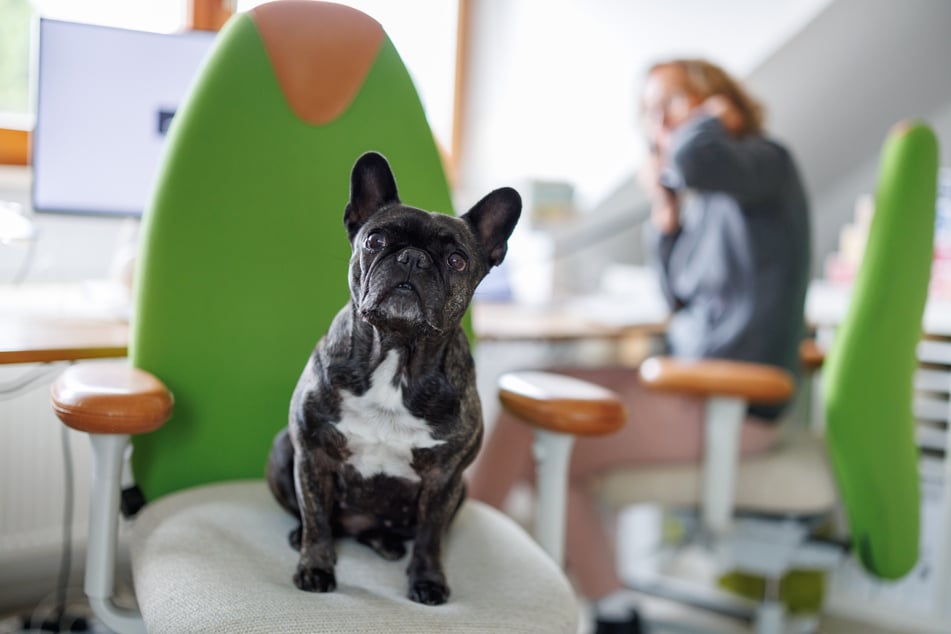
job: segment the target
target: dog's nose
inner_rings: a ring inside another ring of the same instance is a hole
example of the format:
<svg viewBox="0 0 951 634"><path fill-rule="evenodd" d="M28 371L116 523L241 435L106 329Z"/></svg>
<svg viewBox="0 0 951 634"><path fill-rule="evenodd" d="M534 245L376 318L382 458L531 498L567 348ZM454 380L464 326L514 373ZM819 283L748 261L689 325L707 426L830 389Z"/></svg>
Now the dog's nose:
<svg viewBox="0 0 951 634"><path fill-rule="evenodd" d="M431 267L432 261L429 255L426 251L412 247L407 247L400 252L397 257L397 262L405 267L415 267L421 269L427 269Z"/></svg>

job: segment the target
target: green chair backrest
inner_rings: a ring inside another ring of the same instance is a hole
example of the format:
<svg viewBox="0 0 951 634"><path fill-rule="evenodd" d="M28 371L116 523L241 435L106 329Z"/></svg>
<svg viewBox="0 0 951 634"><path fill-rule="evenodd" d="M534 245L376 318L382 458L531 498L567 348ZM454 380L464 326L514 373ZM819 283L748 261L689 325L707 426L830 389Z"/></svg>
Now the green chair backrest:
<svg viewBox="0 0 951 634"><path fill-rule="evenodd" d="M925 124L902 124L893 129L883 147L872 223L865 253L855 284L847 316L838 329L824 369L823 384L830 456L844 502L855 551L863 565L872 573L888 580L904 576L915 564L918 557L920 500L917 447L915 443L912 407L913 375L917 366L916 349L921 333L932 263L938 164L937 140Z"/></svg>
<svg viewBox="0 0 951 634"><path fill-rule="evenodd" d="M172 125L154 196L144 220L130 354L133 365L148 370L164 381L176 398L174 417L157 432L134 438L134 477L148 500L185 487L220 480L262 477L273 437L286 424L290 397L310 351L348 297L347 272L350 250L342 219L349 193L350 169L360 153L374 149L390 159L403 200L424 209L452 213L450 193L437 148L414 86L395 48L376 22L360 12L327 2L275 2L236 16L226 25ZM339 99L320 94L288 97L288 91L307 91L322 84L311 77L351 85ZM362 58L367 62L356 78L336 76L337 69Z"/></svg>

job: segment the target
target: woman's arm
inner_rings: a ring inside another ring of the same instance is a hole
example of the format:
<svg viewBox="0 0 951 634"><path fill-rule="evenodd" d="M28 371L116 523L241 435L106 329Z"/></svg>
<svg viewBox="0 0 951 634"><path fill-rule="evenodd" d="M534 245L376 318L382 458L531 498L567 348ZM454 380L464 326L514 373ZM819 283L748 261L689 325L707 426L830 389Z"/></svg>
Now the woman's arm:
<svg viewBox="0 0 951 634"><path fill-rule="evenodd" d="M681 232L680 225L679 203L675 192L660 184L660 175L663 162L656 147L652 147L650 154L637 175L639 183L648 195L651 203L651 225L646 233L646 243L650 257L654 260L654 268L658 272L661 289L670 309L675 311L684 305L673 293L670 282L669 262L672 250Z"/></svg>
<svg viewBox="0 0 951 634"><path fill-rule="evenodd" d="M679 227L673 234L663 234L658 231L649 232L649 240L653 243L649 245L650 256L654 259L654 267L658 274L659 284L669 308L674 313L686 304L674 293L671 282L670 259L673 248L680 235Z"/></svg>
<svg viewBox="0 0 951 634"><path fill-rule="evenodd" d="M661 184L661 174L664 162L656 147L652 147L649 155L637 174L637 179L641 187L648 195L651 205L651 223L658 232L663 235L670 235L678 232L680 224L679 206L676 193L671 189Z"/></svg>
<svg viewBox="0 0 951 634"><path fill-rule="evenodd" d="M712 114L708 108L700 107L696 115L682 125L673 135L669 160L661 176L661 183L673 189L690 188L709 191L722 191L742 200L756 200L774 193L781 187L788 169L789 154L780 146L759 135L734 136L727 127L728 119Z"/></svg>

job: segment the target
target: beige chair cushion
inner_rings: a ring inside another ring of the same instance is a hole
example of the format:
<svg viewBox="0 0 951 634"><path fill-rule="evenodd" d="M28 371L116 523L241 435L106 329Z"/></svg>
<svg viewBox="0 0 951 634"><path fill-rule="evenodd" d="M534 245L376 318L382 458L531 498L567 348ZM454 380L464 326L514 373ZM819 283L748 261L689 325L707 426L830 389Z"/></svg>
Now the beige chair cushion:
<svg viewBox="0 0 951 634"><path fill-rule="evenodd" d="M776 514L810 514L823 513L832 509L836 502L837 494L824 445L813 433L805 429L788 430L776 447L762 454L743 459L739 464L735 507L739 510ZM600 477L596 484L599 498L614 508L639 503L653 502L674 506L697 506L700 502L700 487L702 472L699 464L663 465L615 471Z"/></svg>
<svg viewBox="0 0 951 634"><path fill-rule="evenodd" d="M323 595L299 591L291 580L298 558L286 539L296 521L276 505L263 480L206 486L167 496L147 506L135 521L132 543L133 570L138 601L149 632L268 632L330 632L403 633L438 632L575 633L577 629L577 604L565 576L527 533L506 516L478 502L468 501L456 517L445 545L444 562L452 594L447 605L423 606L406 599L408 554L401 562L388 562L366 547L350 539L338 540L337 591Z"/></svg>

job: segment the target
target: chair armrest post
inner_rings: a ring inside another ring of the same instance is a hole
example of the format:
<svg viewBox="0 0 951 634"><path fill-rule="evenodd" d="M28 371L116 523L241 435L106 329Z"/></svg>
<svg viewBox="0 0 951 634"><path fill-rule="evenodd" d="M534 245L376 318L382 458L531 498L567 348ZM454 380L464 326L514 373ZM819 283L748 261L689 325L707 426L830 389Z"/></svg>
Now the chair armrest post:
<svg viewBox="0 0 951 634"><path fill-rule="evenodd" d="M508 372L499 379L499 398L506 410L522 421L534 427L535 440L533 448L537 472L536 492L535 539L561 568L564 559L565 523L566 514L569 461L575 435L595 436L616 432L626 421L626 412L617 395L602 387L569 376L537 371Z"/></svg>
<svg viewBox="0 0 951 634"><path fill-rule="evenodd" d="M94 611L104 624L116 632L145 633L146 629L138 611L117 607L114 602L120 484L124 455L130 436L123 434L90 434L93 451L93 470L86 572L84 589Z"/></svg>
<svg viewBox="0 0 951 634"><path fill-rule="evenodd" d="M574 437L570 435L536 428L533 449L537 472L537 507L535 517L535 535L538 542L561 569L563 565L565 530L564 524L566 515L568 468Z"/></svg>
<svg viewBox="0 0 951 634"><path fill-rule="evenodd" d="M705 399L704 426L704 445L702 493L703 506L702 511L703 529L714 536L721 536L729 530L735 497L736 465L739 454L740 429L745 416L747 402L772 403L784 401L793 395L794 379L783 369L770 365L722 359L683 360L667 357L654 357L644 361L640 367L641 382L651 389L698 396Z"/></svg>
<svg viewBox="0 0 951 634"><path fill-rule="evenodd" d="M734 506L736 473L739 450L741 425L745 415L746 403L743 399L731 397L711 397L705 402L704 423L704 445L702 495L703 504L702 513L704 529L717 537L729 531Z"/></svg>

